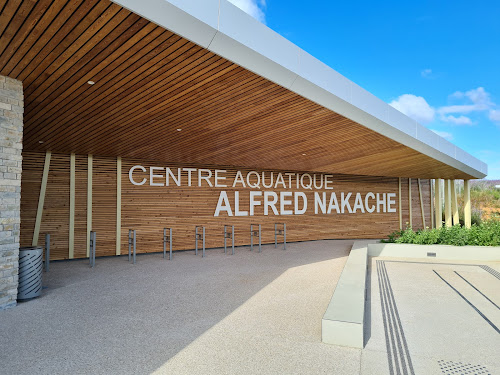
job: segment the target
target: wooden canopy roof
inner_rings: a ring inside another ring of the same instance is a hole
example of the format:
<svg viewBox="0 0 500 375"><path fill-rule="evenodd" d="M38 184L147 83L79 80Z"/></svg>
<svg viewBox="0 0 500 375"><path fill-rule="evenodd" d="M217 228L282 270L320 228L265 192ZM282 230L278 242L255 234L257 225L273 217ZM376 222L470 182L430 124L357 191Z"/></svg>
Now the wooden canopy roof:
<svg viewBox="0 0 500 375"><path fill-rule="evenodd" d="M475 178L469 174L367 128L203 48L107 0L9 0L3 3L0 18L0 74L23 81L25 100L24 135L24 150L119 156L173 162L239 166L266 169L298 170L381 176L432 178Z"/></svg>

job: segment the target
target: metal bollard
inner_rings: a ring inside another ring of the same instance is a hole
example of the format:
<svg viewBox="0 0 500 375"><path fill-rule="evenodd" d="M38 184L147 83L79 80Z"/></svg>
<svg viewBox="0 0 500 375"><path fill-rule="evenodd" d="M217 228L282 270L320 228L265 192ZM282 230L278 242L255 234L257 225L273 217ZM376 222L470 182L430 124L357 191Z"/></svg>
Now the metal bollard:
<svg viewBox="0 0 500 375"><path fill-rule="evenodd" d="M283 223L283 227L284 233L283 232L284 240L284 250L286 250L286 223Z"/></svg>
<svg viewBox="0 0 500 375"><path fill-rule="evenodd" d="M45 272L49 272L50 256L50 234L46 233L48 234L45 234Z"/></svg>
<svg viewBox="0 0 500 375"><path fill-rule="evenodd" d="M136 230L133 230L133 264L136 264Z"/></svg>
<svg viewBox="0 0 500 375"><path fill-rule="evenodd" d="M253 237L259 236L259 254L261 251L261 224L258 224L258 231L254 230L253 228L255 224L251 224L250 227L250 231L251 241L250 250L253 251Z"/></svg>
<svg viewBox="0 0 500 375"><path fill-rule="evenodd" d="M200 227L202 228L202 234L199 234L198 231L199 226L196 226L195 229L195 255L199 254L198 253L198 240L202 239L203 248L202 251L202 257L205 257L205 228L204 226Z"/></svg>
<svg viewBox="0 0 500 375"><path fill-rule="evenodd" d="M286 223L281 223L283 224L277 223L275 223L275 248L277 248L277 236L279 235L281 236L282 234L284 241L284 250L286 250ZM283 229L279 229L278 226L279 225L283 225Z"/></svg>
<svg viewBox="0 0 500 375"><path fill-rule="evenodd" d="M227 227L229 227L228 225L224 225L224 252L226 255L227 251L226 241L229 237L230 238L232 239L232 255L236 254L235 253L234 240L235 242L234 235L234 225L231 226L231 231L229 234L227 231Z"/></svg>
<svg viewBox="0 0 500 375"><path fill-rule="evenodd" d="M131 254L132 238L132 231L133 230L129 229L128 242L128 260L130 263L131 259Z"/></svg>
<svg viewBox="0 0 500 375"><path fill-rule="evenodd" d="M95 266L96 246L96 232L92 231L90 233L90 239L89 248L90 246L89 253L89 263L91 268L94 268Z"/></svg>
<svg viewBox="0 0 500 375"><path fill-rule="evenodd" d="M164 228L163 235L164 248L163 253L163 258L166 258L166 247L167 241L169 244L169 248L170 252L169 256L169 260L172 260L172 228ZM169 231L169 235L167 237L167 230Z"/></svg>

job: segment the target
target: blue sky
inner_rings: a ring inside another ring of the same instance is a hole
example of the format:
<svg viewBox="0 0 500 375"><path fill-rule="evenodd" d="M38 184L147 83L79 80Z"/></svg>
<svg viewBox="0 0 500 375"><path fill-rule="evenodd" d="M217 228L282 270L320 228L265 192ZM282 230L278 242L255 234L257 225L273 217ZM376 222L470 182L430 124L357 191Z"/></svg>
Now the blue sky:
<svg viewBox="0 0 500 375"><path fill-rule="evenodd" d="M370 1L312 1L308 2L291 0L230 0L235 4L348 78L421 123L488 164L489 170L488 179L500 179L500 1L419 1L415 2L397 1L374 2Z"/></svg>

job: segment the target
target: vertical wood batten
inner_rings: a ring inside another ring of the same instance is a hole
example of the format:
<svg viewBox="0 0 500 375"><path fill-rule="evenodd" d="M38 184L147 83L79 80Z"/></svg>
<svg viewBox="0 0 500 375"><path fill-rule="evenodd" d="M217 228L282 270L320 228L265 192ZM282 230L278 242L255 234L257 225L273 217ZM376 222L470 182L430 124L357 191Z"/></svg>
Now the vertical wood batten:
<svg viewBox="0 0 500 375"><path fill-rule="evenodd" d="M435 193L436 203L435 207L436 223L436 228L438 228L442 227L442 208L443 206L441 188L441 180L436 178L435 183Z"/></svg>
<svg viewBox="0 0 500 375"><path fill-rule="evenodd" d="M43 211L44 204L47 184L50 165L51 156L51 152L47 150L45 157L44 168L43 170L42 181L40 189L37 212L35 224L32 241L32 246L38 246L38 242Z"/></svg>
<svg viewBox="0 0 500 375"><path fill-rule="evenodd" d="M412 203L411 186L412 188L411 178L408 179L409 189L409 194L408 198L409 208L409 223L410 229L412 226Z"/></svg>
<svg viewBox="0 0 500 375"><path fill-rule="evenodd" d="M455 180L451 180L450 184L451 194L452 215L453 219L453 225L455 225L459 224L459 216L458 207L456 185Z"/></svg>
<svg viewBox="0 0 500 375"><path fill-rule="evenodd" d="M70 158L70 203L69 226L69 241L68 245L69 249L69 259L74 259L74 245L75 223L75 185L76 163L76 157L74 153L71 153Z"/></svg>
<svg viewBox="0 0 500 375"><path fill-rule="evenodd" d="M427 228L426 227L425 215L423 198L422 195L421 183L420 179L417 179L418 185L419 196L421 211L422 221L423 229Z"/></svg>
<svg viewBox="0 0 500 375"><path fill-rule="evenodd" d="M92 228L92 177L93 155L88 154L88 164L87 187L87 225L86 248L86 256L89 257L90 235Z"/></svg>
<svg viewBox="0 0 500 375"><path fill-rule="evenodd" d="M117 182L116 213L116 255L121 255L121 176L122 162L121 157L117 157Z"/></svg>
<svg viewBox="0 0 500 375"><path fill-rule="evenodd" d="M444 182L445 182L444 186L445 192L445 222L446 227L450 227L452 226L452 222L451 201L451 190L450 186L451 184L449 179L445 179Z"/></svg>
<svg viewBox="0 0 500 375"><path fill-rule="evenodd" d="M464 180L464 218L465 226L468 228L472 227L471 226L471 209L470 188L470 180Z"/></svg>
<svg viewBox="0 0 500 375"><path fill-rule="evenodd" d="M402 216L402 200L401 196L402 192L401 183L401 177L398 178L399 192L398 196L399 210L399 227L401 231L403 227Z"/></svg>

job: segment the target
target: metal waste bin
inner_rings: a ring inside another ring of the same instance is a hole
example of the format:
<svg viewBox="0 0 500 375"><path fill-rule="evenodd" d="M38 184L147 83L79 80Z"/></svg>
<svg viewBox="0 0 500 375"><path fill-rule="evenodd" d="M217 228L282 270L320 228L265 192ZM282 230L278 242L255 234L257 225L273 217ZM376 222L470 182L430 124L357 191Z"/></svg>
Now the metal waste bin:
<svg viewBox="0 0 500 375"><path fill-rule="evenodd" d="M17 300L26 300L40 296L42 288L42 263L43 247L39 246L34 247L21 247L19 253L19 278L18 293Z"/></svg>

